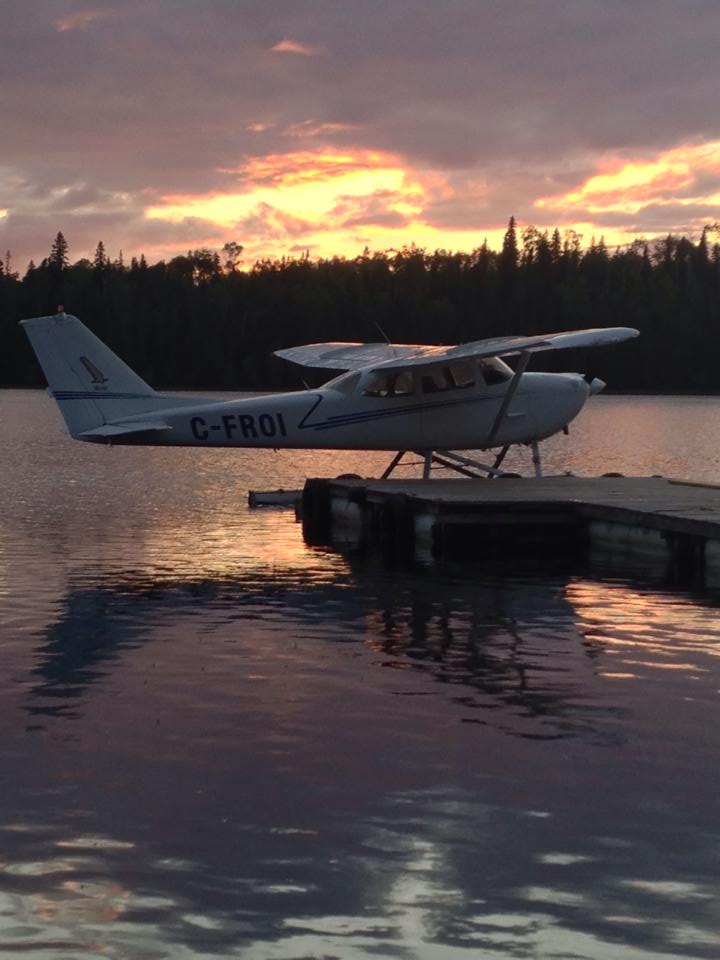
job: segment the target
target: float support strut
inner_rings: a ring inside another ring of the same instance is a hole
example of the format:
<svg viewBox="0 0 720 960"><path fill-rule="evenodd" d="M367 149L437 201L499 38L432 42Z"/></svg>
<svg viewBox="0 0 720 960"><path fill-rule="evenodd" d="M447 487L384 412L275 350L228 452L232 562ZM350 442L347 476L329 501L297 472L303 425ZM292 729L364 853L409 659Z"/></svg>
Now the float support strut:
<svg viewBox="0 0 720 960"><path fill-rule="evenodd" d="M387 479L398 465L404 456L407 451L399 451L394 457L386 469L381 476L381 479Z"/></svg>

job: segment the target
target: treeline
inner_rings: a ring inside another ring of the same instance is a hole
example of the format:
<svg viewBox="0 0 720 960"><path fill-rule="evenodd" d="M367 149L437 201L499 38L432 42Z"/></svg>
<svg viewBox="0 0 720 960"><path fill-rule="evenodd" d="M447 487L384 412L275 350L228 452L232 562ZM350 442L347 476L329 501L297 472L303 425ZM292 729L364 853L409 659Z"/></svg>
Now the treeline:
<svg viewBox="0 0 720 960"><path fill-rule="evenodd" d="M230 243L219 253L203 249L150 265L142 258L110 260L100 242L93 261L84 259L71 264L66 239L58 233L47 258L18 276L8 256L0 266L0 385L33 386L45 383L17 321L24 317L54 313L61 304L84 321L150 383L161 388L298 388L305 372L271 357L272 350L300 343L327 340L379 340L385 335L397 342L450 343L508 334L539 333L591 326L633 326L641 330L641 339L616 347L552 357L544 353L533 361L534 368L574 369L604 377L613 390L720 392L720 246L716 241L718 225L709 225L696 242L680 235L609 250L602 241L583 248L575 233L541 232L531 227L519 232L511 219L500 251L483 246L468 253L430 252L414 247L364 254L356 258L265 260L243 269L241 245Z"/></svg>

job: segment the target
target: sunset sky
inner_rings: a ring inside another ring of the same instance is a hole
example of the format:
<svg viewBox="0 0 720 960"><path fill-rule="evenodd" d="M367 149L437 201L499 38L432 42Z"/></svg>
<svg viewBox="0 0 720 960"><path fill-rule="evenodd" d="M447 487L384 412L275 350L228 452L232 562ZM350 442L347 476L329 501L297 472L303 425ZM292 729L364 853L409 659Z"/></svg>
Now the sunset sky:
<svg viewBox="0 0 720 960"><path fill-rule="evenodd" d="M101 239L111 257L145 254L150 262L198 247L220 248L229 239L245 245L245 265L260 257L354 255L413 243L431 249L471 250L485 240L497 247L512 213L521 225L568 228L613 244L675 231L697 236L704 224L720 220L720 106L717 55L720 44L719 0L347 0L114 0L99 4L51 0L6 0L0 7L0 251L11 250L15 270L47 255L58 229L67 236L72 260L91 255Z"/></svg>

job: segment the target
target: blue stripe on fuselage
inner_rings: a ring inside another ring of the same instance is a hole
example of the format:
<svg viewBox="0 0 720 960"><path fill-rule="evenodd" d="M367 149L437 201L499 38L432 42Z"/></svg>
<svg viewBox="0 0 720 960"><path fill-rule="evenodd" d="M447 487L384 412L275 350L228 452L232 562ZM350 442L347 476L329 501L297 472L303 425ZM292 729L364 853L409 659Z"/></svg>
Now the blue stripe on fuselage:
<svg viewBox="0 0 720 960"><path fill-rule="evenodd" d="M53 398L57 400L113 399L164 399L155 394L117 393L101 391L92 392L84 391L50 391Z"/></svg>
<svg viewBox="0 0 720 960"><path fill-rule="evenodd" d="M324 430L364 423L389 417L425 411L463 404L488 401L500 398L490 396L470 397L465 396L454 399L439 400L428 403L408 405L374 411L360 411L356 413L330 415L323 421L315 423L306 423L307 419L314 413L324 398L321 394L315 403L298 425L299 429L305 429Z"/></svg>

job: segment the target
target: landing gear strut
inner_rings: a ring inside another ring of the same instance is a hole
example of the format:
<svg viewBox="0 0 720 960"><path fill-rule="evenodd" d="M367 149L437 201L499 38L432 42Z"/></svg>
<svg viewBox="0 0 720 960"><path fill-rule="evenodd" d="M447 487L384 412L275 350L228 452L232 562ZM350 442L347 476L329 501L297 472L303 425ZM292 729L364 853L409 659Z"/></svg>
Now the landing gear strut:
<svg viewBox="0 0 720 960"><path fill-rule="evenodd" d="M542 467L538 442L534 440L530 445L532 452L532 459L535 471L535 477L538 479L542 477Z"/></svg>

